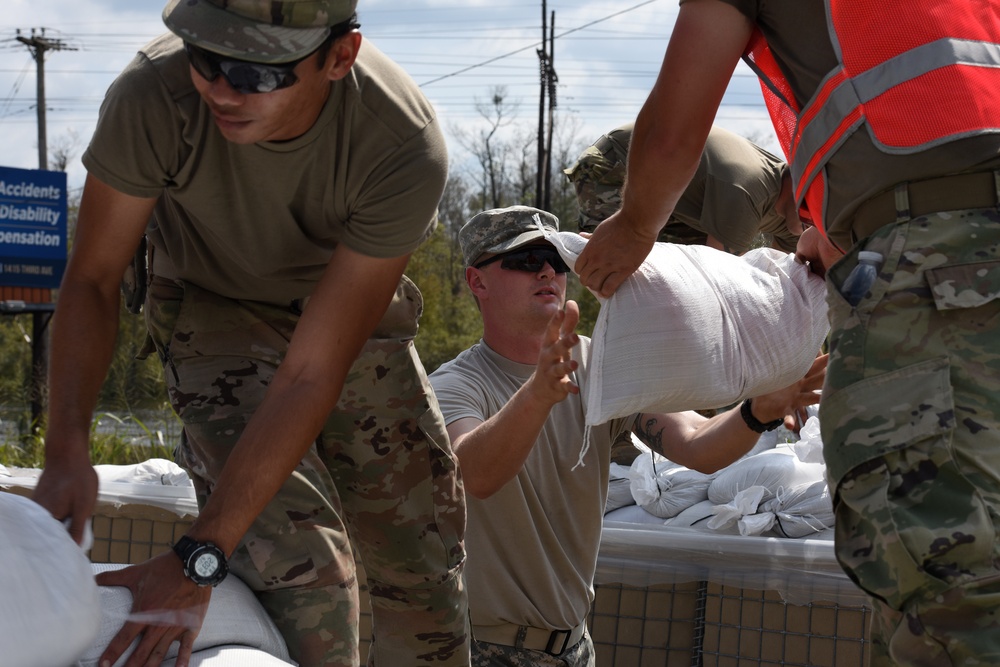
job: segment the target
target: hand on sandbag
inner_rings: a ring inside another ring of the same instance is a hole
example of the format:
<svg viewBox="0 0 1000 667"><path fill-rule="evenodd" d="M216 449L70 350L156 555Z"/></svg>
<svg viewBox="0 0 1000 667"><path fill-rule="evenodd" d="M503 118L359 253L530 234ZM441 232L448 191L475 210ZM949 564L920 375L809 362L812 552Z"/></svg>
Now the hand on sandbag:
<svg viewBox="0 0 1000 667"><path fill-rule="evenodd" d="M620 211L600 223L592 234L585 235L589 240L575 263L574 270L580 278L582 284L604 298L611 297L622 283L631 276L647 257L656 239L656 232L645 236L625 220Z"/></svg>
<svg viewBox="0 0 1000 667"><path fill-rule="evenodd" d="M825 278L826 271L845 254L830 241L815 227L809 227L803 232L798 241L794 258L800 263L808 265L812 273Z"/></svg>
<svg viewBox="0 0 1000 667"><path fill-rule="evenodd" d="M754 397L752 403L754 416L761 422L768 422L784 418L784 424L787 429L796 433L809 417L805 410L807 406L819 403L820 394L825 378L829 354L824 354L817 357L803 378L788 386L770 393Z"/></svg>
<svg viewBox="0 0 1000 667"><path fill-rule="evenodd" d="M201 629L211 596L212 587L199 587L184 575L180 559L170 550L139 565L119 570L104 572L97 575L96 579L99 586L121 586L130 589L133 599L132 612L124 626L110 642L100 659L99 667L111 666L138 640L137 644L123 667L147 667L159 665L166 657L170 645L177 640L179 647L175 667L188 667L194 642Z"/></svg>
<svg viewBox="0 0 1000 667"><path fill-rule="evenodd" d="M96 501L99 483L97 474L90 462L88 448L84 446L70 451L81 452L83 456L78 458L48 454L46 462L33 494L32 499L51 513L53 517L60 521L69 520L69 534L78 545L83 545L86 532Z"/></svg>

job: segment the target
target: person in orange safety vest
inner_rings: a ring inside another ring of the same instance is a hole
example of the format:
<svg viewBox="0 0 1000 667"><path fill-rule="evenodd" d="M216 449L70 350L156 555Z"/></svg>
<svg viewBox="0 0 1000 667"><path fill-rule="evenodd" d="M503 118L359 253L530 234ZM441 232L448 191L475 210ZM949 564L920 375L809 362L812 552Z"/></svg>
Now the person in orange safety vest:
<svg viewBox="0 0 1000 667"><path fill-rule="evenodd" d="M819 410L828 478L836 509L836 554L846 573L868 594L873 611L871 665L1000 664L1000 366L1000 46L1000 14L996 2L871 0L683 0L657 81L636 120L621 210L597 227L575 266L584 285L609 297L643 260L694 170L716 112L741 56L759 73L776 132L791 166L797 204L844 257L826 271L831 325L830 362ZM816 253L800 244L798 258L821 270ZM857 280L859 264L871 265L865 283Z"/></svg>

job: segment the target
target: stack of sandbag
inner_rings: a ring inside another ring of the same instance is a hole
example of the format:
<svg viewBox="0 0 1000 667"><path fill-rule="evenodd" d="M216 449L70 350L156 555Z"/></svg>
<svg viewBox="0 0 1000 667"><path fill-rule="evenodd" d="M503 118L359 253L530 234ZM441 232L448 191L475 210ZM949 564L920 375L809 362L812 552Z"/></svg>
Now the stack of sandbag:
<svg viewBox="0 0 1000 667"><path fill-rule="evenodd" d="M590 378L584 398L588 426L642 412L670 412L721 407L787 386L800 379L809 370L829 330L824 281L795 260L794 255L762 247L738 257L706 246L657 243L637 271L625 281L611 298L599 298L601 306L592 337ZM568 231L545 235L572 268L587 242L583 237Z"/></svg>
<svg viewBox="0 0 1000 667"><path fill-rule="evenodd" d="M98 590L85 553L70 537L65 527L46 510L30 499L10 493L0 493L0 664L21 667L65 667L73 664L98 634Z"/></svg>
<svg viewBox="0 0 1000 667"><path fill-rule="evenodd" d="M207 667L278 667L292 664L283 638L250 589L236 575L230 575L213 590L208 610L200 631L194 642L191 665ZM78 667L97 667L99 657L130 616L133 599L128 589L119 587L99 587L99 613L92 609L93 617L99 620L100 629L95 638L79 659ZM93 564L91 577L100 572L128 566L118 564ZM137 644L137 639L115 665L123 665ZM170 645L166 659L176 658L178 643Z"/></svg>
<svg viewBox="0 0 1000 667"><path fill-rule="evenodd" d="M709 487L708 498L714 505L707 527L714 530L727 529L735 525L741 535L769 535L789 537L801 537L833 526L833 508L825 478L825 464L802 461L791 446L780 445L774 449L744 458L720 472Z"/></svg>
<svg viewBox="0 0 1000 667"><path fill-rule="evenodd" d="M633 441L641 453L628 470L630 489L635 505L619 507L606 513L605 520L629 523L656 523L676 527L694 527L718 533L783 537L805 537L833 526L832 502L826 482L817 406L807 408L808 419L797 435L784 427L762 434L753 448L739 460L712 475L705 475L678 465L654 452L637 440Z"/></svg>

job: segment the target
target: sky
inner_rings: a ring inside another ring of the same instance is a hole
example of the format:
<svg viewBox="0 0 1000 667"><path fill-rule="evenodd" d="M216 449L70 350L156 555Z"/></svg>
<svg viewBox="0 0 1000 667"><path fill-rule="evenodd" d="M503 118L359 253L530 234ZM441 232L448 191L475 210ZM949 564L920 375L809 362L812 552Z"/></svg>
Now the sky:
<svg viewBox="0 0 1000 667"><path fill-rule="evenodd" d="M542 14L554 35L553 64L558 80L555 93L557 131L580 150L606 131L634 119L653 84L678 10L677 0L547 0L544 13L542 0L506 3L481 0L359 0L358 15L362 34L411 74L436 109L444 127L454 169L470 160L459 137L487 126L482 114L497 90L503 91L513 125L533 132L538 128L540 87L538 49L542 47ZM165 30L160 16L165 0L3 0L5 10L0 18L0 167L39 168L38 77L33 53L18 37L43 36L61 48L47 51L44 62L45 132L49 153L60 149L71 156L67 171L70 190L81 188L85 173L79 159L92 134L105 90L142 45ZM755 77L742 63L735 72L715 123L744 136L779 154Z"/></svg>

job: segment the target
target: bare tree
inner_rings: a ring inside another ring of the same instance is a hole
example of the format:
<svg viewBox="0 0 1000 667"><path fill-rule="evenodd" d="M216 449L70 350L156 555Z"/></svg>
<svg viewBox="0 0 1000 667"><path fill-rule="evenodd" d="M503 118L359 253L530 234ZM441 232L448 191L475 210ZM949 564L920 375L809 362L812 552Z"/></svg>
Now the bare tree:
<svg viewBox="0 0 1000 667"><path fill-rule="evenodd" d="M50 169L54 171L66 171L70 163L77 156L81 142L79 135L72 127L67 132L54 140L49 148L49 161Z"/></svg>
<svg viewBox="0 0 1000 667"><path fill-rule="evenodd" d="M476 110L486 122L486 127L476 130L454 127L452 130L460 146L470 153L476 161L478 172L476 179L480 184L482 196L482 208L496 208L510 204L511 177L509 160L514 150L513 142L505 136L504 129L513 125L517 117L518 102L509 102L505 86L497 86L492 89L489 101L476 100Z"/></svg>

